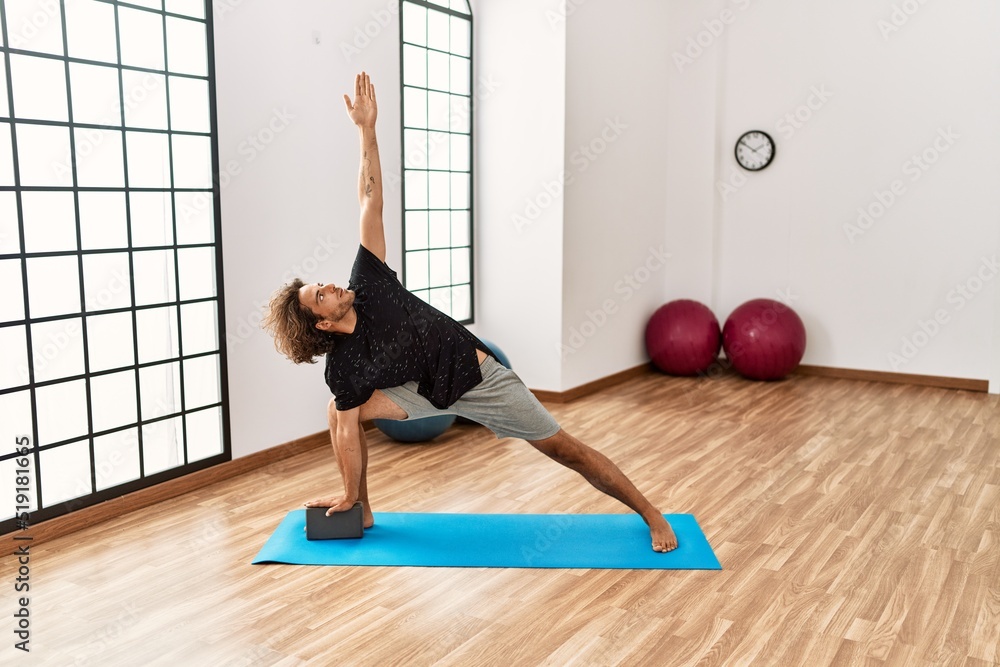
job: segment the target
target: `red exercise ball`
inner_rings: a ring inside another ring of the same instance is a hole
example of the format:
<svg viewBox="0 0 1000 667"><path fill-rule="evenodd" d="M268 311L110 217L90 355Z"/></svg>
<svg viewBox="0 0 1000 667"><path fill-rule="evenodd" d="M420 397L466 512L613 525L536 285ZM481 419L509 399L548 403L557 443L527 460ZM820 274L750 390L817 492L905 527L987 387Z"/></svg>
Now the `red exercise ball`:
<svg viewBox="0 0 1000 667"><path fill-rule="evenodd" d="M645 331L645 341L647 352L657 368L672 375L690 376L705 372L716 359L721 345L721 333L718 321L709 308L699 302L691 300L675 300L660 307L650 318Z"/></svg>
<svg viewBox="0 0 1000 667"><path fill-rule="evenodd" d="M776 380L784 377L797 367L803 356L806 345L806 331L801 319L789 306L771 299L755 299L740 305L728 318L723 329L723 344L727 357L737 371L746 378L757 380Z"/></svg>

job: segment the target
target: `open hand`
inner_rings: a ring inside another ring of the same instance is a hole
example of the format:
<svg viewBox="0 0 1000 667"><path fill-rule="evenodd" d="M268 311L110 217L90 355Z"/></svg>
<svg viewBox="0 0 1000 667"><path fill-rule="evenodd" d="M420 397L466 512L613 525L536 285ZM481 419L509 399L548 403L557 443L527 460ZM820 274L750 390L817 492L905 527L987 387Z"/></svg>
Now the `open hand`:
<svg viewBox="0 0 1000 667"><path fill-rule="evenodd" d="M377 115L377 105L374 85L370 83L369 76L364 72L356 75L355 86L355 97L353 105L348 95L343 95L350 120L360 127L374 127Z"/></svg>
<svg viewBox="0 0 1000 667"><path fill-rule="evenodd" d="M355 504L356 500L352 500L346 496L343 495L339 496L314 499L303 504L307 507L328 507L327 516L350 509Z"/></svg>

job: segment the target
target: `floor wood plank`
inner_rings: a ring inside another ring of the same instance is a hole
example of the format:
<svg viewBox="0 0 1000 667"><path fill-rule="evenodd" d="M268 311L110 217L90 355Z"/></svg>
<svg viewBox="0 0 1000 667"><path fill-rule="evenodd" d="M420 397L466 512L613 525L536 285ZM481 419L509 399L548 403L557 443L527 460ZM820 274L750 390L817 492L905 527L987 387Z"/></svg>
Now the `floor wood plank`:
<svg viewBox="0 0 1000 667"><path fill-rule="evenodd" d="M40 545L31 551L32 664L185 665L667 665L987 665L1000 663L1000 398L980 393L809 376L773 383L752 383L733 376L690 380L647 374L574 402L549 406L563 427L610 456L664 512L694 512L725 568L722 572L250 566L250 561L285 513L313 496L337 492L336 467L328 448L310 451ZM370 485L375 511L468 512L620 512L626 510L519 440L497 440L480 426L457 426L430 445L399 445L371 432ZM0 563L0 580L13 581L17 564L7 555ZM0 664L13 654L0 648Z"/></svg>

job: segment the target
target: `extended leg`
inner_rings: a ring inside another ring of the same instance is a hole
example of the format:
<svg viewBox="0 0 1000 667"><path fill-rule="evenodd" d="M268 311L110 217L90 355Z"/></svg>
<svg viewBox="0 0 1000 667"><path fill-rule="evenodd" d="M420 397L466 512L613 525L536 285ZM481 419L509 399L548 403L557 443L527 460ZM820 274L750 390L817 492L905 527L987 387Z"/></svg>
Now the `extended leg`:
<svg viewBox="0 0 1000 667"><path fill-rule="evenodd" d="M601 453L587 446L571 435L561 429L554 436L540 441L530 441L534 447L554 460L578 472L597 489L620 501L640 515L650 528L653 550L661 552L671 551L677 547L677 541L672 529L661 513L647 500L613 462Z"/></svg>

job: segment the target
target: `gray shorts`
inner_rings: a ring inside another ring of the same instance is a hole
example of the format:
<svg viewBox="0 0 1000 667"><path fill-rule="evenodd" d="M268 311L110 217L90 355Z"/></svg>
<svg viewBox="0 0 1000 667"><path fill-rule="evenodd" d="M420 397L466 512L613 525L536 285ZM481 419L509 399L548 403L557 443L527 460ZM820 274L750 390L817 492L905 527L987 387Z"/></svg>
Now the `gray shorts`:
<svg viewBox="0 0 1000 667"><path fill-rule="evenodd" d="M555 435L560 429L559 425L512 370L508 369L488 355L480 366L483 380L465 393L446 410L440 410L419 394L417 382L411 381L401 386L381 389L388 397L408 414L407 420L446 414L455 414L484 425L496 434L497 438L510 437L533 441L542 440Z"/></svg>

